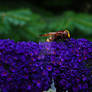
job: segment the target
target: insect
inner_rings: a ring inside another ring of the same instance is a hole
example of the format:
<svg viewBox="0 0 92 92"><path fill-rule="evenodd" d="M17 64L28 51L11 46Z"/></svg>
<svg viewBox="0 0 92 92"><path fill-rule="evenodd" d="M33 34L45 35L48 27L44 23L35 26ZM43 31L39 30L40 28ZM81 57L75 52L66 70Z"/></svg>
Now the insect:
<svg viewBox="0 0 92 92"><path fill-rule="evenodd" d="M70 32L67 30L63 30L65 31L52 32L45 34L39 36L45 36L43 37L49 36L49 39L48 37L46 41L48 42L61 40L65 40L70 38Z"/></svg>

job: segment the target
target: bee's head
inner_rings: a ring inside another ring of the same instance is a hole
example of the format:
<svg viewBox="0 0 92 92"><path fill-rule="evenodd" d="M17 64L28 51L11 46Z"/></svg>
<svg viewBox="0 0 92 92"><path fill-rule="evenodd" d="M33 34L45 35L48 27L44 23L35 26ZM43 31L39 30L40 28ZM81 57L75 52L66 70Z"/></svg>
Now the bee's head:
<svg viewBox="0 0 92 92"><path fill-rule="evenodd" d="M65 30L64 33L67 34L68 38L70 38L70 32L67 30Z"/></svg>

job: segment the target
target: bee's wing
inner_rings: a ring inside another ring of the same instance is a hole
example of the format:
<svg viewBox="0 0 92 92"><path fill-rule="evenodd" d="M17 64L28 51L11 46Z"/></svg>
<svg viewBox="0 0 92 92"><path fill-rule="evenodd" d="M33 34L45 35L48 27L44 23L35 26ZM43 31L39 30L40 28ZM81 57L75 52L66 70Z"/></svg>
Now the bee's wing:
<svg viewBox="0 0 92 92"><path fill-rule="evenodd" d="M56 34L56 32L52 32L45 34L39 36L51 36Z"/></svg>

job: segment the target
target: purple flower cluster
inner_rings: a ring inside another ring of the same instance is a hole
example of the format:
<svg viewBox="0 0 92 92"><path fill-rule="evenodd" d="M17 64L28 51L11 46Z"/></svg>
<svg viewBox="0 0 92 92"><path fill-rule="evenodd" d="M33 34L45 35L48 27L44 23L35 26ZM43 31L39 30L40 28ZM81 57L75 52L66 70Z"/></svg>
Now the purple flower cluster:
<svg viewBox="0 0 92 92"><path fill-rule="evenodd" d="M87 92L90 90L92 90L91 88L92 82L92 58L92 42L89 41L85 39L80 39L76 40L71 38L69 41L61 42L46 42L42 43L42 42L37 43L33 42L18 42L16 43L12 40L0 40L0 88L2 91L3 92L13 92L11 91L18 92L40 92L48 90L51 87L52 81L53 78L55 86L58 92L66 91L67 90L71 92Z"/></svg>
<svg viewBox="0 0 92 92"><path fill-rule="evenodd" d="M44 60L42 59L38 60L40 53L39 45L37 43L33 42L21 42L15 43L14 41L7 39L9 40L0 40L0 88L2 91L3 92L31 92L29 91L34 92L32 91L36 92L40 92L44 90L48 90L50 86L51 82L50 74L48 72L46 68L45 70L45 67L42 62Z"/></svg>
<svg viewBox="0 0 92 92"><path fill-rule="evenodd" d="M92 89L92 62L91 64L92 60L92 42L89 41L85 39L79 39L77 40L73 39L68 40L70 41L60 42L49 42L41 43L39 44L44 46L42 47L46 49L42 50L45 51L45 56L47 56L51 59L48 60L49 63L49 60L52 65L52 79L53 77L55 84L56 89L57 87L57 92L61 92L69 90L67 91L72 92L89 92L87 91L92 90L91 87ZM90 68L89 66L90 64Z"/></svg>

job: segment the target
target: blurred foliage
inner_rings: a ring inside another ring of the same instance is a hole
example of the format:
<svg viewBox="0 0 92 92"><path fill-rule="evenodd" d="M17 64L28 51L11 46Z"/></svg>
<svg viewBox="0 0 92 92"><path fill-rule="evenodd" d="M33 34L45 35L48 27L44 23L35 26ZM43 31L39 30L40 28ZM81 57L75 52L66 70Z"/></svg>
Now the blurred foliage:
<svg viewBox="0 0 92 92"><path fill-rule="evenodd" d="M20 2L15 4L14 5L6 2L7 3L1 3L0 16L0 39L5 39L9 38L14 40L16 41L20 41L22 40L27 41L32 40L37 42L42 41L43 41L47 38L43 37L40 37L40 34L42 34L55 31L63 30L68 29L71 33L71 37L76 38L87 38L87 39L92 41L92 14L88 13L90 9L89 7L87 10L87 7L81 11L76 11L76 6L73 5L74 1L72 0L57 0L59 1L53 0L55 1L43 0L44 1L40 0L39 2L35 0L31 0L31 2L26 3L26 5L25 6L25 2L20 5ZM87 0L85 0L85 4L84 2L81 8L85 5L86 1ZM71 7L74 7L75 10L72 10ZM66 6L70 8L69 9L65 8ZM48 8L46 6L50 7L49 11ZM39 7L39 3L40 3L41 7ZM59 6L61 6L62 7L58 9ZM36 1L38 4L34 3ZM57 9L57 11L53 10L56 9ZM12 9L10 8L13 7Z"/></svg>

